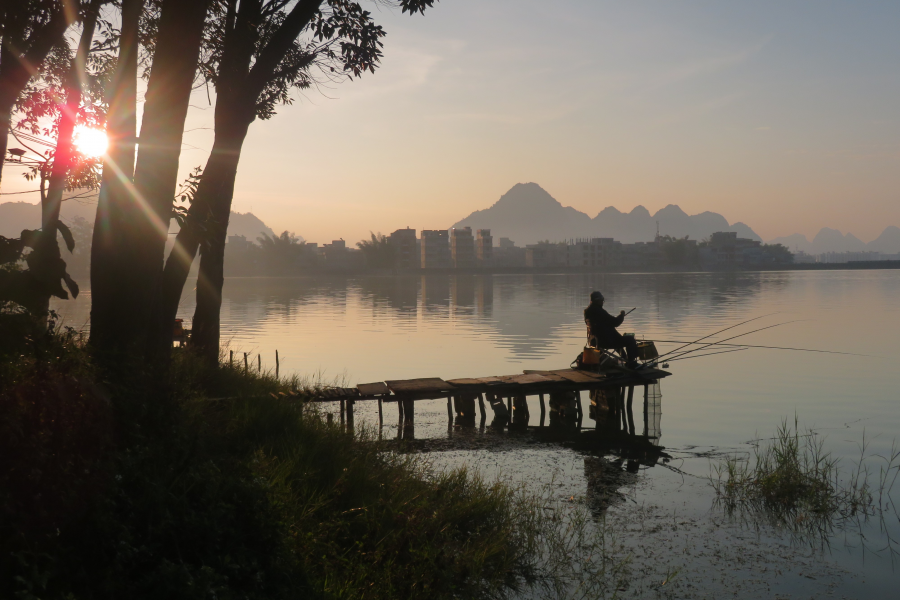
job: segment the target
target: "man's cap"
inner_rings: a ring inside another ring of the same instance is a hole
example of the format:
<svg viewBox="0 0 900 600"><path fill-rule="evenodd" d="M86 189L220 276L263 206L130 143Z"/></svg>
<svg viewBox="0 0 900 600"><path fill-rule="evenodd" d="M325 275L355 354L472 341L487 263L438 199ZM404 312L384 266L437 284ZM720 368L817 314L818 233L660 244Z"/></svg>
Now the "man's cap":
<svg viewBox="0 0 900 600"><path fill-rule="evenodd" d="M599 300L603 300L604 296L598 291L593 291L590 295L590 300L592 301Z"/></svg>

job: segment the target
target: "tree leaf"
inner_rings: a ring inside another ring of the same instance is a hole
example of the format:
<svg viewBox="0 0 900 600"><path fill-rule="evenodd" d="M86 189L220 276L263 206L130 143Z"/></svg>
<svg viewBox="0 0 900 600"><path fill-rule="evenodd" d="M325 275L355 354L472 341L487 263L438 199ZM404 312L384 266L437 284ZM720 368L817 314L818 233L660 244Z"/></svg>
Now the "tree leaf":
<svg viewBox="0 0 900 600"><path fill-rule="evenodd" d="M79 291L79 286L71 277L67 272L63 272L63 277L69 290L71 291L73 298L77 298Z"/></svg>
<svg viewBox="0 0 900 600"><path fill-rule="evenodd" d="M66 224L59 220L57 227L63 238L70 253L73 253L75 245L75 241L70 229Z"/></svg>

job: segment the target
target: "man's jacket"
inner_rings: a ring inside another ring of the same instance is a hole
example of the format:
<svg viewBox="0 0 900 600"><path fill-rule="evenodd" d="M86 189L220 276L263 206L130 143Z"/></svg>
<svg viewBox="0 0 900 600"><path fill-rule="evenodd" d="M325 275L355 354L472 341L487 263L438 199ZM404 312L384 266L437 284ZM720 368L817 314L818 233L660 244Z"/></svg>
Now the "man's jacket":
<svg viewBox="0 0 900 600"><path fill-rule="evenodd" d="M596 337L599 345L602 347L618 347L622 336L616 331L616 327L622 324L624 317L623 315L613 317L597 303L591 303L584 311L584 316L585 320L589 325L591 335Z"/></svg>

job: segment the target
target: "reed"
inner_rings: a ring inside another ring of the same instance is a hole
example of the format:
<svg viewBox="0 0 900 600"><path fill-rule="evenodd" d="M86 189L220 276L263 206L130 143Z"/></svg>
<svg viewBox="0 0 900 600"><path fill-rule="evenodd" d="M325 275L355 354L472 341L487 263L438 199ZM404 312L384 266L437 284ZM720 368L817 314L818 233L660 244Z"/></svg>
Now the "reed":
<svg viewBox="0 0 900 600"><path fill-rule="evenodd" d="M786 418L778 428L773 438L765 443L756 443L750 455L731 455L713 465L710 480L719 503L731 514L763 518L811 541L829 536L842 524L865 519L882 513L887 505L900 465L900 453L895 447L888 457L870 456L864 435L858 461L847 469L825 447L825 439L810 428L801 432L797 415L792 425ZM872 460L881 462L877 478L872 471Z"/></svg>

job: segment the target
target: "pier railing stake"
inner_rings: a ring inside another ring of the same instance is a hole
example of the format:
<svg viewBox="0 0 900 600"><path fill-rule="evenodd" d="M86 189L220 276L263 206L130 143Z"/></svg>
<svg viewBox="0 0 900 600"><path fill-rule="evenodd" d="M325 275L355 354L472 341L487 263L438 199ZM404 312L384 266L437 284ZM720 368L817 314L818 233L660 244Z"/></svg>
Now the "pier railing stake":
<svg viewBox="0 0 900 600"><path fill-rule="evenodd" d="M233 366L233 360L234 352L235 351L231 350L229 352L229 364L232 368Z"/></svg>
<svg viewBox="0 0 900 600"><path fill-rule="evenodd" d="M262 373L261 372L261 354L258 354L258 372Z"/></svg>
<svg viewBox="0 0 900 600"><path fill-rule="evenodd" d="M244 361L245 373L248 372L249 367L248 366L248 355L245 351L244 356Z"/></svg>
<svg viewBox="0 0 900 600"><path fill-rule="evenodd" d="M629 386L628 391L626 412L628 423L628 430L631 435L635 435L635 426L633 414L633 406L634 386Z"/></svg>
<svg viewBox="0 0 900 600"><path fill-rule="evenodd" d="M646 437L648 434L649 421L648 416L649 392L649 385L645 384L644 386L643 405L643 425L644 423L643 435Z"/></svg>
<svg viewBox="0 0 900 600"><path fill-rule="evenodd" d="M279 378L280 370L280 362L278 350L276 349L275 353L276 363L276 378Z"/></svg>

